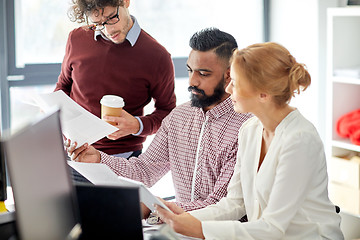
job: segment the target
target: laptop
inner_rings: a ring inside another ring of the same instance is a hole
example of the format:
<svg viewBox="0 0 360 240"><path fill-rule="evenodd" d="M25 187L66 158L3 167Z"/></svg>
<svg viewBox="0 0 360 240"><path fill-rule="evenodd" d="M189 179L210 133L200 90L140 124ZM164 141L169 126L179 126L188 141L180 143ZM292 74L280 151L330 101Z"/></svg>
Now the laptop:
<svg viewBox="0 0 360 240"><path fill-rule="evenodd" d="M56 239L77 239L81 230L79 226L79 218L76 197L73 184L69 176L69 170L66 163L59 117L59 110L55 110L45 116L38 119L21 130L4 138L2 143L6 158L10 180L14 196L16 224L19 237L24 240L31 239L43 240Z"/></svg>
<svg viewBox="0 0 360 240"><path fill-rule="evenodd" d="M84 183L74 184L71 175L71 170L67 163L67 158L64 148L60 120L60 110L55 110L26 127L22 130L4 139L3 144L5 151L15 203L16 222L21 239L44 239L48 240L55 239L95 239L96 234L101 234L102 238L96 239L109 239L118 238L120 233L128 239L143 239L138 187L96 186Z"/></svg>

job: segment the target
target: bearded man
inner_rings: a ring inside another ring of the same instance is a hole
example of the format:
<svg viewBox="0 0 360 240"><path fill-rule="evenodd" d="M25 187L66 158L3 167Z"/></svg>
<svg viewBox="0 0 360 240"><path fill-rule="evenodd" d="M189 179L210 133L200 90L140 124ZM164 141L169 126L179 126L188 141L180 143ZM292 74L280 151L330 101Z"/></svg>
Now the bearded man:
<svg viewBox="0 0 360 240"><path fill-rule="evenodd" d="M81 162L102 163L107 165L118 175L142 182L148 187L152 186L164 176L167 172L171 171L175 192L175 203L187 211L203 208L217 202L227 194L227 186L233 173L238 146L237 140L239 128L251 115L235 113L229 94L224 91L230 80L230 68L229 61L233 51L237 46L236 40L229 34L214 28L208 28L195 33L190 40L191 51L187 61L187 66L189 74L189 90L191 94L191 101L178 106L164 119L156 135L146 151L137 157L133 157L128 160L124 158L114 157L85 144L76 149L76 144L67 144L67 151L73 160ZM118 117L109 117L105 120L117 122ZM147 217L150 211L143 208L143 217Z"/></svg>

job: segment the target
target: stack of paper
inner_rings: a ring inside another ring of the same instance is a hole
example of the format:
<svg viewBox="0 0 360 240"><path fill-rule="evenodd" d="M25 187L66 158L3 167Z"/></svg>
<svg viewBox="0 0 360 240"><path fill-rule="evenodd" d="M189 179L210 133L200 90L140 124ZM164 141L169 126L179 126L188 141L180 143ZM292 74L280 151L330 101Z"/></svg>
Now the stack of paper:
<svg viewBox="0 0 360 240"><path fill-rule="evenodd" d="M64 92L60 90L49 94L40 94L35 96L34 100L39 107L45 112L46 112L55 107L59 107L61 110L61 120L62 130L65 137L69 139L73 142L77 141L77 146L79 147L86 143L91 144L112 133L118 130L116 127L102 120L96 116L89 112L79 105L68 96Z"/></svg>
<svg viewBox="0 0 360 240"><path fill-rule="evenodd" d="M126 186L139 188L140 201L144 203L151 211L155 210L154 205L155 204L159 205L169 211L171 211L167 206L151 193L147 187L143 183L126 178L117 176L107 165L99 163L84 163L80 162L68 161L68 164L74 169L86 178L91 182L96 185Z"/></svg>

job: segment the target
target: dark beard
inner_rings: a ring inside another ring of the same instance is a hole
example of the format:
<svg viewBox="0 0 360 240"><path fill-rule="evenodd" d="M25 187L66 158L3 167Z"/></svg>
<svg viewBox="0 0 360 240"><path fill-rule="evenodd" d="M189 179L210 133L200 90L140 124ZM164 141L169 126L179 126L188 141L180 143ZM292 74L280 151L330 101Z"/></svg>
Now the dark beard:
<svg viewBox="0 0 360 240"><path fill-rule="evenodd" d="M195 107L204 108L212 105L219 102L223 97L225 94L225 90L224 85L225 87L225 82L224 77L219 83L214 90L214 91L213 95L209 96L206 95L204 91L194 86L190 86L188 87L188 91L193 91L200 93L200 95L195 95L191 93L191 106Z"/></svg>

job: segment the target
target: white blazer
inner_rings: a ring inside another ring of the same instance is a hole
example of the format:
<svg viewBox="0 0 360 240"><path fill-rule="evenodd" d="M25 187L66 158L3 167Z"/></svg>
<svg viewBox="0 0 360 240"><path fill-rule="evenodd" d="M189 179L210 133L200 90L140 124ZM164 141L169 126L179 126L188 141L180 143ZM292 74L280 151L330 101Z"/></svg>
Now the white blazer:
<svg viewBox="0 0 360 240"><path fill-rule="evenodd" d="M322 143L314 126L300 114L299 110L293 110L277 127L273 139L259 171L257 171L260 157L263 127L260 121L255 117L248 120L239 131L239 148L233 177L229 183L227 196L217 203L206 208L190 212L194 216L202 221L202 229L206 239L308 239L345 239L340 229L340 216L336 213L334 205L329 201L327 188L328 182L326 160ZM246 213L250 222L242 223L238 221Z"/></svg>

